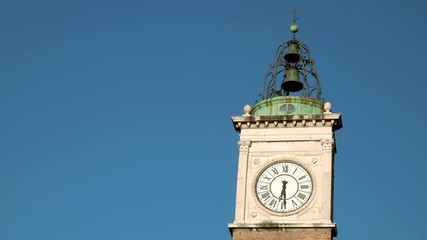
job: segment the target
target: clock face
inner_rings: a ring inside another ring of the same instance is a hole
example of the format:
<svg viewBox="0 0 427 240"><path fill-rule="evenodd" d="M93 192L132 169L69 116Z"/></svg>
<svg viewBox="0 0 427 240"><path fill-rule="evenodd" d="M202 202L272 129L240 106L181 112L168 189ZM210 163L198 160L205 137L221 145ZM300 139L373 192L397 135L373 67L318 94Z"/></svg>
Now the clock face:
<svg viewBox="0 0 427 240"><path fill-rule="evenodd" d="M295 163L286 161L284 162L279 162L272 165L263 170L256 181L256 193L260 202L261 202L263 206L272 211L280 213L286 213L294 211L302 207L309 199L311 195L313 187L312 179L309 173L301 166Z"/></svg>

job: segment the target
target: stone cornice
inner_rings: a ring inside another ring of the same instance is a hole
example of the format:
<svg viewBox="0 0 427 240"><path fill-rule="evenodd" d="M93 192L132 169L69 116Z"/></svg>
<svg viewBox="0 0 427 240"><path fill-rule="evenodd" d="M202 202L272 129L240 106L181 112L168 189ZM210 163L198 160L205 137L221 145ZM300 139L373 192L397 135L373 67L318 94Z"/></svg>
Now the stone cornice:
<svg viewBox="0 0 427 240"><path fill-rule="evenodd" d="M231 234L234 229L247 229L252 231L267 230L269 229L274 230L281 230L283 231L291 229L331 229L333 234L333 236L337 236L338 232L337 227L335 223L261 223L257 224L239 223L231 223L227 225Z"/></svg>
<svg viewBox="0 0 427 240"><path fill-rule="evenodd" d="M256 117L252 116L233 116L232 119L235 130L239 133L242 129L255 128L276 128L315 127L323 127L327 126L332 127L333 131L340 129L342 126L341 114L332 113L332 114L305 115L295 115L273 116L260 116Z"/></svg>

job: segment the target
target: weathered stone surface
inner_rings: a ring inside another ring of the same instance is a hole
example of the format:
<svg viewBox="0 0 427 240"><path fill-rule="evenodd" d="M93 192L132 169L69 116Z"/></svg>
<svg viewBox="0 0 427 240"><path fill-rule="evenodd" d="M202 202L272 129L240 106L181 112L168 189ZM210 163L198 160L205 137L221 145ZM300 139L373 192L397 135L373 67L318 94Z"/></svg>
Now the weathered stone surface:
<svg viewBox="0 0 427 240"><path fill-rule="evenodd" d="M304 228L298 228L294 229L237 229L232 232L232 239L235 240L331 240L333 235L331 229L318 229L314 228L310 229Z"/></svg>

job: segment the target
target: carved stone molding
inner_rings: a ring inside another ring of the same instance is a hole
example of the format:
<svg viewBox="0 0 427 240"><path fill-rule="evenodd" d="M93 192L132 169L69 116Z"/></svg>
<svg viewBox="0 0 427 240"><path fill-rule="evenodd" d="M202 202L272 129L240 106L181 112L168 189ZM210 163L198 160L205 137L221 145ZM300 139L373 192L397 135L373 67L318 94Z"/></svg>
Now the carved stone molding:
<svg viewBox="0 0 427 240"><path fill-rule="evenodd" d="M325 112L324 114L310 115L296 115L274 116L256 116L246 115L246 113L242 116L237 116L231 117L236 131L240 132L242 129L263 128L296 128L319 127L332 127L333 131L340 129L342 125L341 115L330 112Z"/></svg>
<svg viewBox="0 0 427 240"><path fill-rule="evenodd" d="M247 141L249 140L245 141L238 141L238 145L240 150L245 150L247 151L251 145L251 141Z"/></svg>
<svg viewBox="0 0 427 240"><path fill-rule="evenodd" d="M321 143L323 151L324 150L330 150L334 148L334 140L332 139L321 139Z"/></svg>

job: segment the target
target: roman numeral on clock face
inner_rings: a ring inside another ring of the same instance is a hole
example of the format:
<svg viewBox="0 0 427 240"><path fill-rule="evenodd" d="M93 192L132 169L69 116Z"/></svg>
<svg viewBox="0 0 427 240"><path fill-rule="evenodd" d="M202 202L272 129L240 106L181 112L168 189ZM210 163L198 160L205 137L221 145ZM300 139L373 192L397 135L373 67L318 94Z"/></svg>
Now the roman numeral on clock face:
<svg viewBox="0 0 427 240"><path fill-rule="evenodd" d="M288 173L289 167L288 165L282 165L282 173Z"/></svg>
<svg viewBox="0 0 427 240"><path fill-rule="evenodd" d="M272 178L267 176L267 175L264 174L262 177L264 177L262 178L268 181L271 181Z"/></svg>
<svg viewBox="0 0 427 240"><path fill-rule="evenodd" d="M273 175L275 176L279 174L279 172L276 168L272 168Z"/></svg>
<svg viewBox="0 0 427 240"><path fill-rule="evenodd" d="M261 196L264 201L268 200L271 196L269 192L264 192Z"/></svg>
<svg viewBox="0 0 427 240"><path fill-rule="evenodd" d="M302 193L298 193L297 197L301 199L301 200L305 200L306 197L307 196Z"/></svg>
<svg viewBox="0 0 427 240"><path fill-rule="evenodd" d="M298 167L297 166L296 166L292 174L295 175L296 171L297 173Z"/></svg>
<svg viewBox="0 0 427 240"><path fill-rule="evenodd" d="M271 199L271 200L268 205L272 208L276 208L275 207L278 201L275 199Z"/></svg>
<svg viewBox="0 0 427 240"><path fill-rule="evenodd" d="M293 199L291 202L294 208L296 208L298 206L297 201L296 203Z"/></svg>

